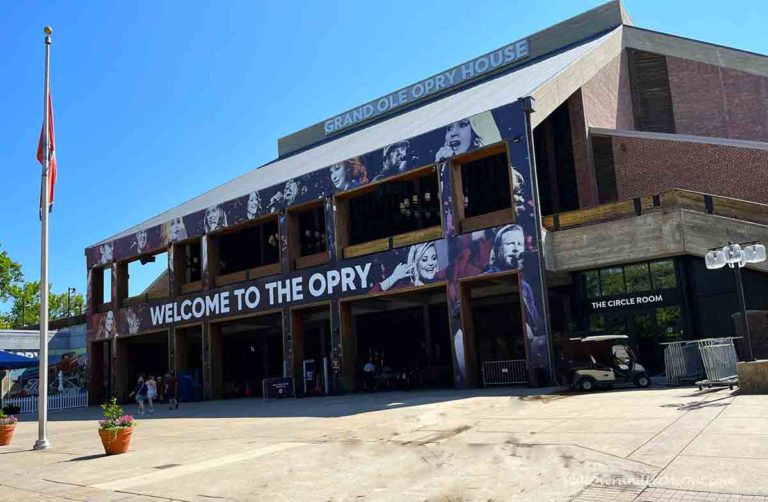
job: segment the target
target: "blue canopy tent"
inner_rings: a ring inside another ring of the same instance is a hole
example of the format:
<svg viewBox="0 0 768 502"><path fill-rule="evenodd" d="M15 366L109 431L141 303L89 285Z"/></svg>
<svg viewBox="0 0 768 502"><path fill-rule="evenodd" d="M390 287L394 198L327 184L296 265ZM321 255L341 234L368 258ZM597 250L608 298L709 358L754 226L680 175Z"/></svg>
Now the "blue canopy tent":
<svg viewBox="0 0 768 502"><path fill-rule="evenodd" d="M30 358L21 356L8 352L0 351L0 370L20 369L23 368L36 367L40 364L38 358Z"/></svg>

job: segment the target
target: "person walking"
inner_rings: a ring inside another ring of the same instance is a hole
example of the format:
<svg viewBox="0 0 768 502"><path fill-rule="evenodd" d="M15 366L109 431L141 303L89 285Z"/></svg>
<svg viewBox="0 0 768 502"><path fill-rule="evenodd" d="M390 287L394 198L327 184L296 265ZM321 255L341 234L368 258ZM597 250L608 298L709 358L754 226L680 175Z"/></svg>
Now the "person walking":
<svg viewBox="0 0 768 502"><path fill-rule="evenodd" d="M151 374L148 378L146 383L147 387L147 393L148 411L150 414L154 413L153 402L155 398L156 400L157 394L157 384L154 378Z"/></svg>
<svg viewBox="0 0 768 502"><path fill-rule="evenodd" d="M139 415L145 415L144 402L146 400L147 394L148 389L144 379L144 376L140 374L138 377L136 385L133 391L129 394L129 398L135 395L135 399L138 405L139 411Z"/></svg>
<svg viewBox="0 0 768 502"><path fill-rule="evenodd" d="M165 396L169 403L169 409L178 409L179 405L178 401L176 397L176 380L172 372L169 372L165 375L164 380L165 384L164 391Z"/></svg>

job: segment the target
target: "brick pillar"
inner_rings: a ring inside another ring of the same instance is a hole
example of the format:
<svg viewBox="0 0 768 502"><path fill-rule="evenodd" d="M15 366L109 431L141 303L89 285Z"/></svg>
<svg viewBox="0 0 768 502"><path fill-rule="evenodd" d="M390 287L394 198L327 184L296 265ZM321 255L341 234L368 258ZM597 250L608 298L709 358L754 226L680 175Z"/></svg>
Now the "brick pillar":
<svg viewBox="0 0 768 502"><path fill-rule="evenodd" d="M591 144L581 91L579 90L569 98L567 102L572 138L573 156L579 201L579 207L583 208L595 206L599 204L597 185L594 168Z"/></svg>
<svg viewBox="0 0 768 502"><path fill-rule="evenodd" d="M291 310L288 306L282 309L282 331L283 335L282 339L283 353L283 376L286 377L295 376L293 373L294 362L293 357L293 341L292 337L293 329L293 318ZM298 385L298 381L294 381L294 385Z"/></svg>

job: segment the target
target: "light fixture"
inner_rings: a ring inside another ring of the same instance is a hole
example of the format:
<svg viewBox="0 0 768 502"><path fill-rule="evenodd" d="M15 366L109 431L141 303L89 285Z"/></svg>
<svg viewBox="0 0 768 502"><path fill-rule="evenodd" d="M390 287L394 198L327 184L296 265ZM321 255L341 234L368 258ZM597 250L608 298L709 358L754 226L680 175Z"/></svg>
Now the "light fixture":
<svg viewBox="0 0 768 502"><path fill-rule="evenodd" d="M766 260L766 247L761 244L754 244L743 247L743 253L746 263L756 263L761 262Z"/></svg>
<svg viewBox="0 0 768 502"><path fill-rule="evenodd" d="M738 244L730 244L723 247L722 250L725 256L726 263L731 264L735 264L741 262L743 258L741 251L741 246Z"/></svg>
<svg viewBox="0 0 768 502"><path fill-rule="evenodd" d="M705 258L706 269L718 269L723 268L726 264L726 260L725 255L722 250L713 250L706 253Z"/></svg>
<svg viewBox="0 0 768 502"><path fill-rule="evenodd" d="M705 262L707 269L718 269L723 268L726 264L734 270L736 282L736 288L741 314L744 324L748 353L747 357L750 362L754 360L751 342L749 326L743 286L741 275L741 269L748 263L756 263L766 261L766 250L764 245L755 243L751 243L743 247L739 244L735 244L730 243L720 249L715 249L708 251L705 255Z"/></svg>

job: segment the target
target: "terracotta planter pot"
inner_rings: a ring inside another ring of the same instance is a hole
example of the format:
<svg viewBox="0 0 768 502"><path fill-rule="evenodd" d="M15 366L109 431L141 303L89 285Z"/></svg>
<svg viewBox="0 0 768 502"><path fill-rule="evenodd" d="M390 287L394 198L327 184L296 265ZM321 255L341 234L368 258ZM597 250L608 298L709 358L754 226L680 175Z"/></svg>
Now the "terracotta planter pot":
<svg viewBox="0 0 768 502"><path fill-rule="evenodd" d="M0 446L5 446L10 444L15 430L16 425L14 424L12 425L0 425Z"/></svg>
<svg viewBox="0 0 768 502"><path fill-rule="evenodd" d="M111 430L99 429L99 434L106 454L109 455L126 453L129 449L131 436L133 431L133 427Z"/></svg>

